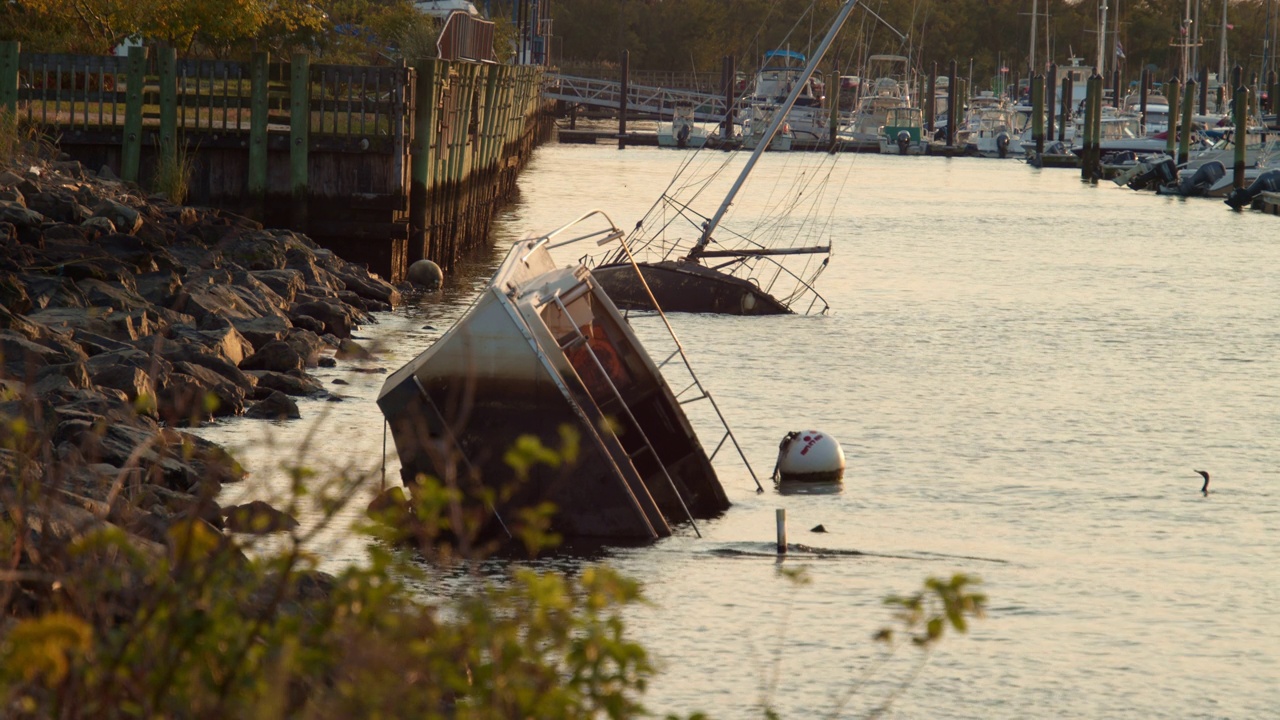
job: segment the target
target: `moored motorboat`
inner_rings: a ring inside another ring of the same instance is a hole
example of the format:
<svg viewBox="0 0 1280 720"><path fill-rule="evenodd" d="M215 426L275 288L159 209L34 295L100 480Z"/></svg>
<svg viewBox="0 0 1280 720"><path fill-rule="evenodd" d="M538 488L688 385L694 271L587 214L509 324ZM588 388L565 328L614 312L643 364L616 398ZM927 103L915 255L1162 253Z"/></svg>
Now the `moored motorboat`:
<svg viewBox="0 0 1280 720"><path fill-rule="evenodd" d="M524 511L550 502L555 508L550 528L564 537L646 542L670 535L679 524L718 515L730 506L709 459L662 373L595 277L583 266L556 267L548 248L586 238L618 239L623 235L603 213L595 212L548 234L515 245L469 311L436 342L386 380L378 399L402 465L401 475L410 492L428 475L459 491L474 535L501 539L513 535ZM537 438L545 448L560 447L566 432L577 439L576 462L560 467L534 462L522 479L504 459L508 450ZM564 242L563 236L592 217L603 220L605 228Z"/></svg>

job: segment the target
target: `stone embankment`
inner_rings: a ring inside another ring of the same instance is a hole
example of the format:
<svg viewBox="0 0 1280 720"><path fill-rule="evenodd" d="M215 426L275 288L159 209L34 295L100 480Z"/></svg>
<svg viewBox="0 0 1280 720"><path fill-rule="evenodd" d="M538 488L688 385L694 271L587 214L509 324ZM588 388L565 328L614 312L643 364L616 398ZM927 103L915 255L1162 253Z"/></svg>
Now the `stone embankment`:
<svg viewBox="0 0 1280 720"><path fill-rule="evenodd" d="M194 516L222 529L225 515L214 500L222 483L238 480L244 473L216 447L181 429L221 416L299 417L293 397L326 393L307 368L333 364L360 348L351 340L352 330L401 301L397 288L291 231L266 229L251 219L215 210L180 206L116 181L98 177L72 161L28 160L0 170L0 432L0 466L8 479L0 489L0 502L9 517L45 540L74 537L96 527L114 524L128 531L138 544L159 551L173 522Z"/></svg>

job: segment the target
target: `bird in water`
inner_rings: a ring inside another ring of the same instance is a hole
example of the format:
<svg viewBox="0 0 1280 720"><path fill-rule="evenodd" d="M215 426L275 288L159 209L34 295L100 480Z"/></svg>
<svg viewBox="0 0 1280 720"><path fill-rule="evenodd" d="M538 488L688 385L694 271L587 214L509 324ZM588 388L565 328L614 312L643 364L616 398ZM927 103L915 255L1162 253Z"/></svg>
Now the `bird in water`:
<svg viewBox="0 0 1280 720"><path fill-rule="evenodd" d="M1205 495L1209 494L1208 488L1210 479L1210 476L1208 472L1200 470L1194 470L1205 479L1202 487L1201 492Z"/></svg>

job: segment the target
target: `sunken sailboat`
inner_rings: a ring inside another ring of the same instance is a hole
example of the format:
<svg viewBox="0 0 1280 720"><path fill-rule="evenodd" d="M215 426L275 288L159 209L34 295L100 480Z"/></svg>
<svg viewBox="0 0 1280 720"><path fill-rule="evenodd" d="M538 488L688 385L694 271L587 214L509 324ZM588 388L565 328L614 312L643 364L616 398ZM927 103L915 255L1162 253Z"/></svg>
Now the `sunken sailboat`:
<svg viewBox="0 0 1280 720"><path fill-rule="evenodd" d="M831 160L823 160L828 169L794 168L786 192L793 200L768 208L783 211L776 216L764 217L751 232L736 232L721 224L770 141L782 125L857 1L845 0L822 41L791 85L789 93L772 114L770 123L715 213L708 217L694 211L695 196L707 186L704 179L680 178L692 166L692 160L682 164L681 173L621 247L585 260L618 307L628 310L654 310L649 292L664 311L748 315L825 312L829 307L813 285L827 265L831 250L829 234L823 242L804 242L806 233L816 236L825 226L822 217L824 197L821 187L829 178ZM692 230L697 239L690 243L675 234ZM809 216L799 217L795 211L803 203L809 203ZM828 214L837 198L825 197ZM782 212L796 217L783 219Z"/></svg>
<svg viewBox="0 0 1280 720"><path fill-rule="evenodd" d="M550 502L555 508L550 528L566 537L621 541L649 541L671 535L676 526L720 514L730 505L709 458L662 373L592 273L583 266L556 267L549 249L586 238L620 239L623 233L597 211L540 238L521 241L511 250L469 312L435 343L387 379L378 399L402 464L402 476L411 493L421 475L454 481L482 520L478 534L493 537L509 533L522 510ZM504 459L505 452L535 435L546 448L560 447L566 430L579 439L576 462L567 468L535 463L521 481ZM593 217L607 221L604 229L564 241L566 232Z"/></svg>

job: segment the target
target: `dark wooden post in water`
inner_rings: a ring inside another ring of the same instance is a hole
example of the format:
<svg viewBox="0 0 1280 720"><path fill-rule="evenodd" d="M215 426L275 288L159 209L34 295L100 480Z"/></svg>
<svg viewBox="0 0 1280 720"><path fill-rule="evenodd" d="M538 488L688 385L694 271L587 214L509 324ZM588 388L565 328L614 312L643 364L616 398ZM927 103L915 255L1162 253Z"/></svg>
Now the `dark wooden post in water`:
<svg viewBox="0 0 1280 720"><path fill-rule="evenodd" d="M1147 133L1147 114L1149 89L1151 84L1151 71L1148 69L1144 69L1141 74L1140 89L1140 132L1144 137Z"/></svg>
<svg viewBox="0 0 1280 720"><path fill-rule="evenodd" d="M1178 158L1176 163L1184 164L1188 161L1193 112L1193 106L1196 95L1197 84L1194 79L1188 82L1185 88L1182 110L1182 119Z"/></svg>
<svg viewBox="0 0 1280 720"><path fill-rule="evenodd" d="M1101 109L1102 79L1100 75L1096 73L1087 80L1084 127L1084 140L1082 151L1081 178L1088 180L1095 180L1100 174L1099 162L1100 156L1098 134L1098 121Z"/></svg>
<svg viewBox="0 0 1280 720"><path fill-rule="evenodd" d="M1045 79L1043 75L1037 74L1031 77L1032 132L1037 154L1042 155L1044 151L1045 140L1044 135L1044 102L1045 96L1044 87Z"/></svg>
<svg viewBox="0 0 1280 720"><path fill-rule="evenodd" d="M10 42L0 42L0 109L16 114L18 97L20 42L14 41Z"/></svg>
<svg viewBox="0 0 1280 720"><path fill-rule="evenodd" d="M1272 114L1280 118L1280 113L1276 112L1280 104L1280 87L1277 87L1277 75L1275 71L1269 71L1267 77L1268 106L1267 111ZM1277 124L1273 122L1273 126Z"/></svg>
<svg viewBox="0 0 1280 720"><path fill-rule="evenodd" d="M626 145L629 84L629 50L622 50L621 67L618 124L618 149L624 149Z"/></svg>
<svg viewBox="0 0 1280 720"><path fill-rule="evenodd" d="M1233 71L1234 96L1233 101L1233 113L1234 129L1233 133L1234 151L1234 169L1233 186L1238 189L1244 187L1246 154L1248 90L1243 83L1243 69L1237 65Z"/></svg>
<svg viewBox="0 0 1280 720"><path fill-rule="evenodd" d="M924 109L924 124L928 131L931 135L936 130L935 126L936 122L936 92L937 70L937 63L934 62L928 79L927 86Z"/></svg>
<svg viewBox="0 0 1280 720"><path fill-rule="evenodd" d="M830 98L828 100L828 153L835 153L840 145L838 136L840 115L840 99L841 87L839 71L833 69L832 76L835 80Z"/></svg>
<svg viewBox="0 0 1280 720"><path fill-rule="evenodd" d="M265 211L265 200L267 185L267 165L268 83L269 57L266 52L256 52L252 55L250 72L251 82L250 118L250 132L248 166L247 191L258 218L262 218Z"/></svg>
<svg viewBox="0 0 1280 720"><path fill-rule="evenodd" d="M1056 63L1050 65L1045 87L1046 134L1045 135L1048 141L1052 142L1055 137L1055 121L1056 105L1054 94L1058 87L1057 68Z"/></svg>
<svg viewBox="0 0 1280 720"><path fill-rule="evenodd" d="M1199 114L1203 115L1207 114L1208 104L1208 73L1207 66L1203 66L1200 71L1199 88Z"/></svg>
<svg viewBox="0 0 1280 720"><path fill-rule="evenodd" d="M137 182L138 178L142 143L143 114L143 100L146 69L147 47L132 47L128 50L126 101L126 117L122 144L121 179L130 182Z"/></svg>
<svg viewBox="0 0 1280 720"><path fill-rule="evenodd" d="M172 47L159 48L158 59L160 102L160 125L159 148L160 160L163 166L173 168L178 159L177 122L176 49Z"/></svg>
<svg viewBox="0 0 1280 720"><path fill-rule="evenodd" d="M437 60L432 59L418 61L414 67L413 103L414 111L414 134L410 150L411 174L409 193L409 240L406 260L408 265L428 257L428 210L427 201L431 172L430 155L434 131L438 122L438 118L434 104Z"/></svg>
<svg viewBox="0 0 1280 720"><path fill-rule="evenodd" d="M1166 152L1171 157L1176 157L1177 139L1179 135L1179 105L1181 88L1179 78L1175 76L1168 81L1169 86L1166 92L1166 96L1168 100L1168 120L1166 146Z"/></svg>
<svg viewBox="0 0 1280 720"><path fill-rule="evenodd" d="M1059 133L1058 140L1066 142L1066 129L1072 122L1075 110L1073 97L1074 91L1074 85L1072 77L1068 74L1062 81L1062 91L1060 117Z"/></svg>
<svg viewBox="0 0 1280 720"><path fill-rule="evenodd" d="M957 81L957 61L951 60L949 67L948 104L946 138L946 144L948 149L954 148L956 136L956 119L962 103L958 102L959 96L959 89Z"/></svg>
<svg viewBox="0 0 1280 720"><path fill-rule="evenodd" d="M1112 107L1117 108L1121 106L1123 99L1120 70L1114 68L1112 75L1112 88L1113 94L1112 103Z"/></svg>
<svg viewBox="0 0 1280 720"><path fill-rule="evenodd" d="M291 211L291 221L294 227L308 228L308 191L309 187L308 160L310 113L310 78L309 57L305 54L295 52L291 65L290 126L290 183L292 200Z"/></svg>
<svg viewBox="0 0 1280 720"><path fill-rule="evenodd" d="M721 132L722 146L727 146L732 144L734 137L736 90L736 77L735 58L730 55L725 55L723 61L723 76L725 105L726 109Z"/></svg>

